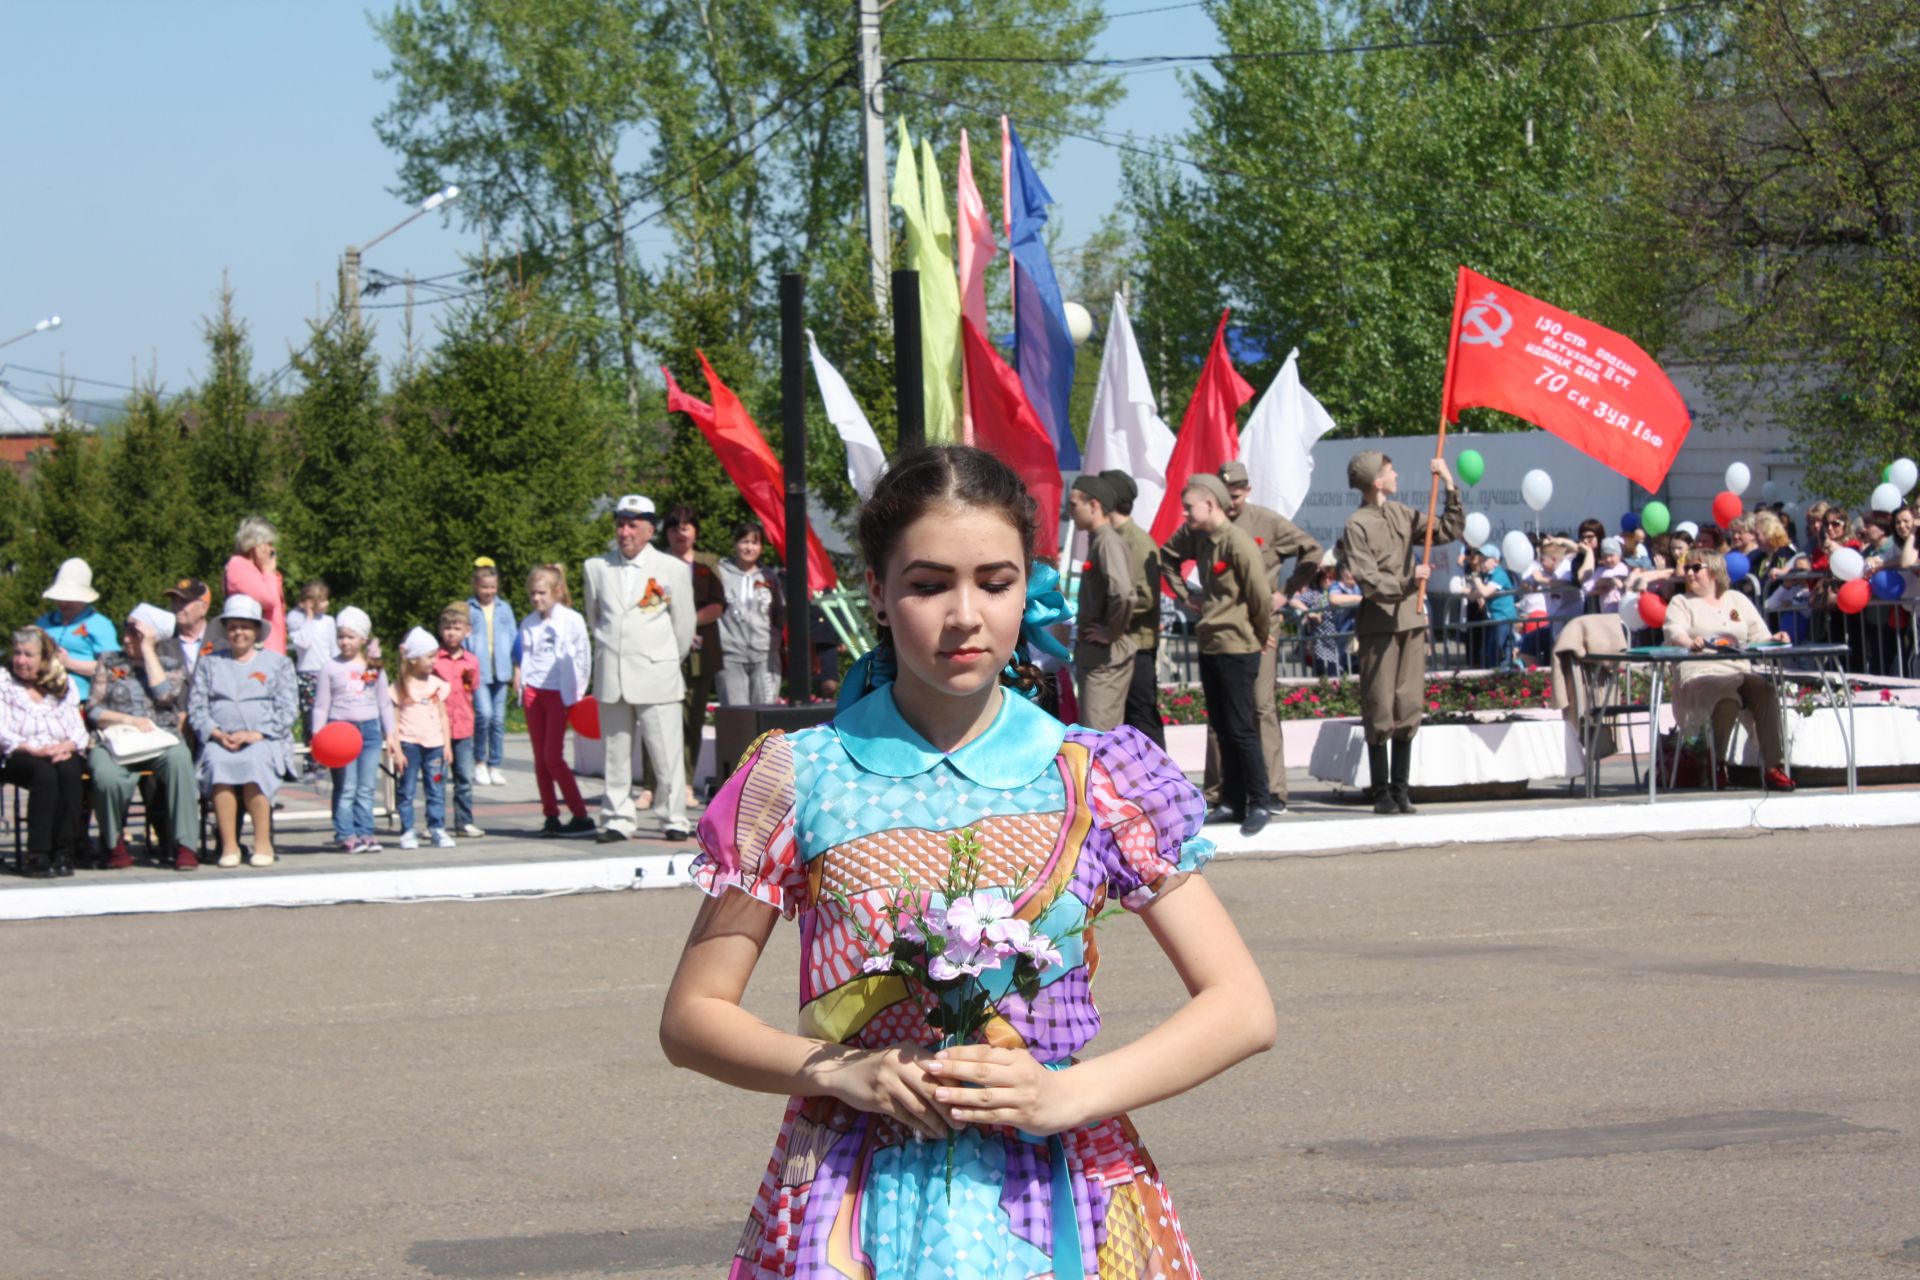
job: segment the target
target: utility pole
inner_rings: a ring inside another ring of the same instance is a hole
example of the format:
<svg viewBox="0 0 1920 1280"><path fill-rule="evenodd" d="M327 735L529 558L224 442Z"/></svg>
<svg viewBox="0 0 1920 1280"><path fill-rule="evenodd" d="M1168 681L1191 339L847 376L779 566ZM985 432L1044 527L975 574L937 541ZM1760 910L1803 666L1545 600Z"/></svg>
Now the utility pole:
<svg viewBox="0 0 1920 1280"><path fill-rule="evenodd" d="M884 6L880 0L856 0L860 47L859 78L862 106L862 148L867 224L870 246L871 286L876 313L885 316L890 284L890 220L886 176L886 145L881 82L880 21Z"/></svg>
<svg viewBox="0 0 1920 1280"><path fill-rule="evenodd" d="M360 273L362 249L358 246L348 244L342 256L340 272L340 308L348 318L350 326L357 329L361 323L360 300Z"/></svg>

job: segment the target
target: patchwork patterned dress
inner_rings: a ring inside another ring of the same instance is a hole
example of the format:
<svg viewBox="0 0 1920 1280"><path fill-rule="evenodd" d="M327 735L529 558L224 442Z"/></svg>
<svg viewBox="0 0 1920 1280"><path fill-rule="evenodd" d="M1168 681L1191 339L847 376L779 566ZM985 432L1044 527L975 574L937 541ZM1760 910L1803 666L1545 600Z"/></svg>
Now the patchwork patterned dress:
<svg viewBox="0 0 1920 1280"><path fill-rule="evenodd" d="M870 1048L939 1041L902 977L865 973L851 914L883 943L890 941L885 911L903 869L924 887L944 879L950 833L971 827L981 846L981 886L1001 889L1035 930L1056 937L1115 902L1135 911L1212 855L1212 845L1198 836L1202 797L1164 753L1131 727L1100 734L1066 725L1010 694L987 732L950 755L933 749L902 721L887 686L841 712L833 724L764 738L720 793L700 824L696 880L709 895L736 888L798 920L801 931L800 1034ZM946 1142L917 1139L899 1123L826 1098L792 1098L729 1274L730 1280L1038 1280L1198 1280L1170 1195L1124 1114L1045 1140L1004 1126L961 1128L948 1188ZM1090 989L1099 954L1091 929L1061 944L1066 963L1050 968L1030 1004L993 970L982 975L997 1013L981 1038L992 1044L1024 1047L1049 1067L1067 1067L1101 1027Z"/></svg>

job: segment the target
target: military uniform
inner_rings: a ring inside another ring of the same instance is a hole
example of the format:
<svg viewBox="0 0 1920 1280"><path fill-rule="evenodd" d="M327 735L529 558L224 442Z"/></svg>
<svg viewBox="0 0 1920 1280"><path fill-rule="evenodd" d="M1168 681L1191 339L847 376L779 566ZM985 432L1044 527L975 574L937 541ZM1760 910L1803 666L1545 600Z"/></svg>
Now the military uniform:
<svg viewBox="0 0 1920 1280"><path fill-rule="evenodd" d="M1401 812L1412 812L1404 801L1413 735L1420 723L1425 705L1426 616L1421 611L1422 586L1415 574L1427 529L1426 514L1398 502L1367 503L1348 518L1336 553L1352 572L1363 596L1356 620L1363 727L1374 788L1382 787L1387 742L1395 743L1389 782ZM1457 541L1463 533L1465 513L1457 490L1450 485L1443 514L1434 526L1435 542ZM1386 459L1376 451L1363 451L1349 463L1349 481L1365 495Z"/></svg>
<svg viewBox="0 0 1920 1280"><path fill-rule="evenodd" d="M1243 819L1252 809L1266 809L1271 802L1270 779L1257 725L1253 691L1260 660L1272 629L1270 578L1253 537L1229 522L1212 535L1184 525L1161 550L1161 568L1177 578L1181 563L1191 558L1197 565L1203 606L1196 631L1200 652L1200 671L1210 729L1219 739L1221 767L1219 803ZM1202 475L1190 483L1211 482L1223 511L1227 504L1225 488L1213 475Z"/></svg>
<svg viewBox="0 0 1920 1280"><path fill-rule="evenodd" d="M1159 551L1146 531L1130 519L1117 527L1126 544L1133 581L1132 606L1128 627L1134 646L1132 677L1125 705L1124 723L1137 729L1164 750L1165 738L1158 699L1157 646L1160 622Z"/></svg>
<svg viewBox="0 0 1920 1280"><path fill-rule="evenodd" d="M1259 550L1272 590L1291 594L1312 581L1323 550L1315 538L1272 509L1248 502L1233 520L1235 526L1252 536ZM1263 652L1255 680L1254 699L1261 742L1274 797L1283 803L1287 798L1286 767L1282 727L1277 710L1277 682L1278 646ZM1217 736L1209 734L1203 789L1209 804L1218 803L1220 766ZM1219 477L1230 487L1248 482L1245 464L1236 461L1222 465ZM1296 558L1292 576L1282 579L1281 572L1288 558Z"/></svg>
<svg viewBox="0 0 1920 1280"><path fill-rule="evenodd" d="M1102 525L1089 532L1089 556L1080 584L1074 664L1079 678L1080 722L1091 730L1110 731L1124 722L1126 698L1133 678L1134 639L1127 628L1133 611L1133 578L1125 537L1111 525ZM1098 642L1087 637L1090 627L1101 626L1112 639Z"/></svg>

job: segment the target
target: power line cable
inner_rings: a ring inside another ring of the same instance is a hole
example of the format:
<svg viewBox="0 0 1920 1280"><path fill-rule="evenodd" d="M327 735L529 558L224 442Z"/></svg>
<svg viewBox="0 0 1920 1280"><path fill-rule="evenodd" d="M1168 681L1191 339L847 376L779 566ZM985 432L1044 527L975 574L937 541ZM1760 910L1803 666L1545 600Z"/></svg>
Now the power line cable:
<svg viewBox="0 0 1920 1280"><path fill-rule="evenodd" d="M1664 18L1693 11L1724 8L1730 0L1697 0L1693 3L1666 6L1623 14L1444 37L1414 38L1349 45L1199 54L1168 54L1118 58L1077 58L1010 55L929 55L911 56L889 62L887 70L918 64L991 64L1133 69L1367 54L1464 45Z"/></svg>

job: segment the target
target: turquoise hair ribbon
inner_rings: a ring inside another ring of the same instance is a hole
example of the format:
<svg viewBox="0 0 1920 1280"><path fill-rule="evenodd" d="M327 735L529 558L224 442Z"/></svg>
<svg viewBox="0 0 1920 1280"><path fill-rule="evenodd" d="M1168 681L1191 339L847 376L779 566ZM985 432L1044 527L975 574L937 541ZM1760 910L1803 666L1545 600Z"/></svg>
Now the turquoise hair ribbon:
<svg viewBox="0 0 1920 1280"><path fill-rule="evenodd" d="M1070 621L1072 616L1060 585L1060 577L1053 564L1041 563L1033 568L1028 581L1021 636L1024 644L1060 661L1070 661L1071 653L1049 630L1050 626Z"/></svg>

